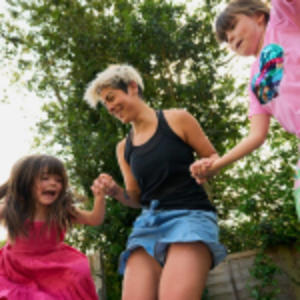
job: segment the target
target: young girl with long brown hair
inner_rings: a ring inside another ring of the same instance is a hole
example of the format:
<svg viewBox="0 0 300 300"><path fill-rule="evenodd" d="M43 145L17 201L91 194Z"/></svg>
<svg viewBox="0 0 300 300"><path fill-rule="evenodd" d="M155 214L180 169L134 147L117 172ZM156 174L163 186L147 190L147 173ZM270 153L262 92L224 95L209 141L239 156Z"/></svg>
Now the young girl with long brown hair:
<svg viewBox="0 0 300 300"><path fill-rule="evenodd" d="M56 299L73 300L94 300L98 299L86 256L82 253L66 244L63 241L66 230L74 223L97 225L103 222L105 207L103 194L97 178L91 187L94 197L94 206L92 212L73 207L72 197L68 190L68 179L62 162L53 156L43 155L32 155L19 160L14 166L8 181L0 187L0 199L4 197L4 203L0 204L0 219L4 220L8 233L8 240L6 244L0 251L0 299L23 300L52 300Z"/></svg>

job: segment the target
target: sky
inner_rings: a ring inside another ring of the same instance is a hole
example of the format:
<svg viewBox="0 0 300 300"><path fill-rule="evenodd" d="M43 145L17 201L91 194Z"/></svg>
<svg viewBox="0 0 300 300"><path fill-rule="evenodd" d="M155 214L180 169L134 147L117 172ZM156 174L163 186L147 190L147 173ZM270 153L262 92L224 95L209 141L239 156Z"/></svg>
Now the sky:
<svg viewBox="0 0 300 300"><path fill-rule="evenodd" d="M0 183L4 182L8 177L11 168L17 159L31 152L31 146L33 142L33 136L36 131L35 123L39 120L41 115L39 99L24 90L17 89L13 86L8 86L8 101L4 103L0 102L0 137L1 144L0 149L1 149L0 162ZM0 101L3 97L3 91L9 83L6 76L0 73Z"/></svg>

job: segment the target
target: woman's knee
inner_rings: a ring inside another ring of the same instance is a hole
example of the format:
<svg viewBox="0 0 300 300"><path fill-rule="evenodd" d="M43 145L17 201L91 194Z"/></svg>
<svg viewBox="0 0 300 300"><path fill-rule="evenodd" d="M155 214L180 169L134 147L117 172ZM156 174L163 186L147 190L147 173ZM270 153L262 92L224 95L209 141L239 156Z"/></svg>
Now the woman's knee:
<svg viewBox="0 0 300 300"><path fill-rule="evenodd" d="M158 291L159 279L160 281L161 268L157 261L151 256L142 248L139 248L130 255L126 265L123 283L122 296L122 300L141 300L139 299L148 300L157 300Z"/></svg>
<svg viewBox="0 0 300 300"><path fill-rule="evenodd" d="M169 247L166 263L161 276L161 281L159 295L159 299L164 300L168 299L181 300L200 300L204 289L206 280L212 261L212 259L210 251L205 244L199 243L185 243L183 244L174 244Z"/></svg>

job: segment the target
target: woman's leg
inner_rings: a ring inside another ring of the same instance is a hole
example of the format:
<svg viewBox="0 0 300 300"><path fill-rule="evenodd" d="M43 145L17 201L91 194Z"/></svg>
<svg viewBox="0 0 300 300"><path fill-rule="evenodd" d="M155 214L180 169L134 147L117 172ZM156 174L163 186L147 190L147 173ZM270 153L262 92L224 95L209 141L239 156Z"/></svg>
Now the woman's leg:
<svg viewBox="0 0 300 300"><path fill-rule="evenodd" d="M205 244L198 242L193 243L179 243L173 244L169 247L167 257L166 263L163 269L160 282L159 293L159 300L200 300L204 289L208 273L212 263L212 258L211 253Z"/></svg>
<svg viewBox="0 0 300 300"><path fill-rule="evenodd" d="M158 300L158 288L160 277L161 271L161 267L157 261L151 256L142 248L137 248L130 256L126 264L125 272L124 276L122 294L122 300Z"/></svg>

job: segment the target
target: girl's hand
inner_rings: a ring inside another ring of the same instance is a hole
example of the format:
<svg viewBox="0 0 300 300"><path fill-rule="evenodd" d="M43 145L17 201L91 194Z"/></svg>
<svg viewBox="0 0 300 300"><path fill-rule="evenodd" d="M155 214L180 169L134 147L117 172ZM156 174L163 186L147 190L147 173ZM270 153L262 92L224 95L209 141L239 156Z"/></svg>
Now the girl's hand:
<svg viewBox="0 0 300 300"><path fill-rule="evenodd" d="M201 184L206 181L210 177L216 174L218 171L215 164L218 159L212 158L204 158L194 162L194 163L190 165L190 168L191 176L195 179L197 183Z"/></svg>
<svg viewBox="0 0 300 300"><path fill-rule="evenodd" d="M116 197L116 196L118 193L120 188L118 185L110 175L105 173L103 173L99 175L99 177L94 181L95 187L95 188L101 190L104 194L109 196L112 197Z"/></svg>
<svg viewBox="0 0 300 300"><path fill-rule="evenodd" d="M101 182L100 177L101 176L97 176L99 177L94 180L92 185L91 188L92 191L95 199L97 199L99 197L104 197L105 194L104 189Z"/></svg>
<svg viewBox="0 0 300 300"><path fill-rule="evenodd" d="M76 210L76 211L74 219L74 223L84 224L92 226L97 226L104 222L105 208L105 190L101 174L93 181L91 188L94 198L93 209L91 210L87 210L79 208L74 209Z"/></svg>
<svg viewBox="0 0 300 300"><path fill-rule="evenodd" d="M98 177L94 182L92 188L94 195L98 192L103 194L101 195L104 196L109 196L115 199L124 205L129 206L135 208L140 208L139 199L139 194L136 194L136 191L128 191L119 186L109 174L103 173L98 176Z"/></svg>

